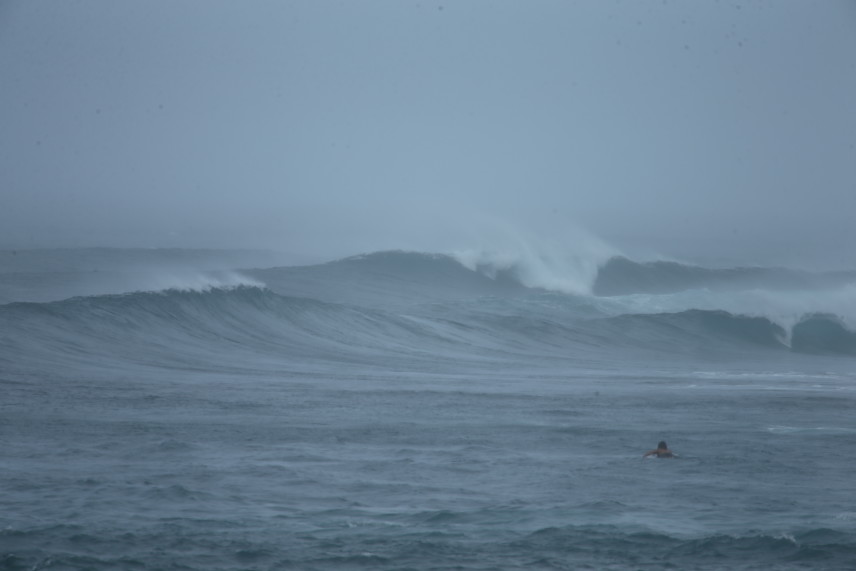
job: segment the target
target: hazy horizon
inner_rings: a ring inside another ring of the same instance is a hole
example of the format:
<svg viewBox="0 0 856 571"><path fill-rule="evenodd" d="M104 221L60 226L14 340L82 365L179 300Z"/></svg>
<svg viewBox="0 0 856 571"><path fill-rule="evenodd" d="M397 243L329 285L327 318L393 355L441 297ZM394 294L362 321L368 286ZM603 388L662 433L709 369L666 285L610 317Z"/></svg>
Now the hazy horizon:
<svg viewBox="0 0 856 571"><path fill-rule="evenodd" d="M0 72L5 79L0 95L1 249L92 247L266 249L322 260L384 249L447 251L525 247L625 253L632 256L856 268L856 166L856 4L849 2L541 2L308 1L235 3L226 1L119 3L96 0L62 3L39 0L0 3Z"/></svg>

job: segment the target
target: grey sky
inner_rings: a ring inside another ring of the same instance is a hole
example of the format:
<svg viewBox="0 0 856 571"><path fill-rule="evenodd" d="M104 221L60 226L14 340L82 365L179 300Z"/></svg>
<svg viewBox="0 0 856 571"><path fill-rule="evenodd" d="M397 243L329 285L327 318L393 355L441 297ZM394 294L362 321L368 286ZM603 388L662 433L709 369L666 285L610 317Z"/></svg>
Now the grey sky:
<svg viewBox="0 0 856 571"><path fill-rule="evenodd" d="M679 255L722 256L761 263L796 256L856 267L856 45L856 1L612 1L225 1L5 0L0 7L0 247L103 245L155 247L263 247L331 257L385 248L436 250L475 247L500 226L571 242L581 227L623 250Z"/></svg>

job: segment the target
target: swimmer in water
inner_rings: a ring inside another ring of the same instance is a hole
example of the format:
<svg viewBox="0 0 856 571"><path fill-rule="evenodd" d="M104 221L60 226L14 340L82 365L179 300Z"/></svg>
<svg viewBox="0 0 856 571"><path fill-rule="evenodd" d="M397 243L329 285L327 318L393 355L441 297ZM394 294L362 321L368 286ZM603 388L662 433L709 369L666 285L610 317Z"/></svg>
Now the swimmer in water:
<svg viewBox="0 0 856 571"><path fill-rule="evenodd" d="M660 441L657 446L657 449L646 452L642 458L650 456L655 455L659 458L674 458L675 456L668 447L665 441Z"/></svg>

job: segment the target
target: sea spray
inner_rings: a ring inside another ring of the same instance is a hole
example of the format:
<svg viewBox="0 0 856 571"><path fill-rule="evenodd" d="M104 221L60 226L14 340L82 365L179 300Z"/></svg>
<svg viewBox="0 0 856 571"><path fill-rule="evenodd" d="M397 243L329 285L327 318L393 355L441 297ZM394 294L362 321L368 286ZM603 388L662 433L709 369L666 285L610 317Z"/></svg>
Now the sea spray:
<svg viewBox="0 0 856 571"><path fill-rule="evenodd" d="M242 286L264 287L264 283L246 276L236 271L184 272L174 270L158 271L153 270L139 275L139 281L133 291L164 291L168 290L205 292L212 289L231 288Z"/></svg>
<svg viewBox="0 0 856 571"><path fill-rule="evenodd" d="M507 234L494 245L480 249L465 249L456 251L452 254L463 266L495 279L500 276L511 276L527 287L544 289L578 295L590 295L600 267L617 254L616 250L596 237L577 230L571 242L564 243L519 233Z"/></svg>

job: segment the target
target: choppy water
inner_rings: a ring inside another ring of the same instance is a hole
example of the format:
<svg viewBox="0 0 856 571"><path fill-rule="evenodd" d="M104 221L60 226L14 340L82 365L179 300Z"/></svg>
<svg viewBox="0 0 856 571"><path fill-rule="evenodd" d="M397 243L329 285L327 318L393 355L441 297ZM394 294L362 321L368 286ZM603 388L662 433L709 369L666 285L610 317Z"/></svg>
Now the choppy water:
<svg viewBox="0 0 856 571"><path fill-rule="evenodd" d="M810 569L856 568L856 416L856 379L846 277L814 276L784 292L739 286L653 292L634 284L632 293L574 295L524 287L514 276L469 270L448 257L387 253L312 267L241 271L243 287L209 274L208 286L63 299L61 283L38 300L0 305L0 461L0 569ZM674 461L641 458L662 438L680 455ZM23 273L7 273L1 282L20 288ZM756 311L741 310L750 298L768 302Z"/></svg>

